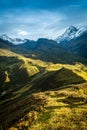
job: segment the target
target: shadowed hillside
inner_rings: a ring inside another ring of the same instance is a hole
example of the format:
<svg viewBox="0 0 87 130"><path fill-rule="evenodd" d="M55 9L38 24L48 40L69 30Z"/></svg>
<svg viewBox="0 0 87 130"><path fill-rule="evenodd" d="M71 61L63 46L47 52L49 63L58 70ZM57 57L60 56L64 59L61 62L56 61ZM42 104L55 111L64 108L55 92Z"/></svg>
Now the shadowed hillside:
<svg viewBox="0 0 87 130"><path fill-rule="evenodd" d="M19 86L23 85L22 86L26 84L30 81L30 77L34 75L39 72L39 69L35 66L30 63L32 62L28 62L24 59L25 58L9 51L5 51L8 53L2 53L6 50L0 52L0 91L8 90L18 86ZM3 56L4 55L6 56Z"/></svg>
<svg viewBox="0 0 87 130"><path fill-rule="evenodd" d="M59 87L71 84L75 84L85 82L85 80L81 77L74 73L72 73L74 72L70 70L65 68L63 68L57 71L51 72L45 74L40 78L35 81L34 80L34 84L30 89L30 90L34 90L35 92L38 91L45 91L55 89L57 88L58 90Z"/></svg>

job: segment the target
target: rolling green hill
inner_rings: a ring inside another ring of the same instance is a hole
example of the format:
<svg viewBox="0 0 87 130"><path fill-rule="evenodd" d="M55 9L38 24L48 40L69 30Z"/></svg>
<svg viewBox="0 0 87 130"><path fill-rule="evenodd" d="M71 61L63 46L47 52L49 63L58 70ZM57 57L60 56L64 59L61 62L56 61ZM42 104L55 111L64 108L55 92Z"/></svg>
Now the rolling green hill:
<svg viewBox="0 0 87 130"><path fill-rule="evenodd" d="M74 64L76 65L62 64L55 64L51 62L45 62L40 60L30 59L32 58L27 58L19 54L17 54L9 50L5 49L0 49L0 85L1 85L0 89L1 93L2 91L8 89L18 86L22 86L27 84L35 78L42 77L40 76L44 74L45 73L46 73L43 78L51 74L47 73L47 72L53 71L54 75L55 75L55 71L60 70L62 67L67 68L63 71L67 71L65 70L68 69L70 70L74 72L71 73L74 73L79 76L83 78L85 80L86 80L86 76L87 76L86 72L87 70L85 65L78 63Z"/></svg>
<svg viewBox="0 0 87 130"><path fill-rule="evenodd" d="M3 89L8 89L15 86L19 85L23 85L22 86L28 82L30 81L30 77L34 75L39 72L39 70L36 66L32 65L32 63L28 61L22 56L12 52L4 49L0 49L0 90L3 91Z"/></svg>
<svg viewBox="0 0 87 130"><path fill-rule="evenodd" d="M37 78L34 82L34 85L29 89L32 90L35 92L40 91L44 91L57 89L61 87L62 86L73 84L75 84L85 82L85 80L81 77L76 74L72 71L68 69L64 68L59 69L61 70L56 71L52 71L48 73L45 74L38 79Z"/></svg>

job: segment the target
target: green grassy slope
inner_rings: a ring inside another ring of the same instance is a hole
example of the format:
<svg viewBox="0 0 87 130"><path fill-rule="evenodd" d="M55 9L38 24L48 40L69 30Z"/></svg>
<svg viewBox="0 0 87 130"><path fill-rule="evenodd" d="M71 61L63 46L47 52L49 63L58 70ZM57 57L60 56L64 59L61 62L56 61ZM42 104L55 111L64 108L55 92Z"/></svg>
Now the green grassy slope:
<svg viewBox="0 0 87 130"><path fill-rule="evenodd" d="M34 81L34 85L31 85L33 86L29 89L34 91L36 91L34 92L41 91L52 90L53 88L53 90L57 88L57 89L62 86L73 84L85 82L85 80L81 77L76 74L71 70L64 68L59 69L61 70L56 71L52 71L48 73L47 72L44 74L38 79Z"/></svg>
<svg viewBox="0 0 87 130"><path fill-rule="evenodd" d="M20 122L22 120L23 120L24 123L26 119L24 118L27 118L28 119L30 123L28 125L28 121L20 126L21 123L18 123L18 129L21 129L23 126L22 130L23 129L27 128L25 127L30 127L30 125L34 120L35 117L37 119L38 112L43 110L44 108L45 103L48 102L49 97L46 97L46 95L42 95L47 92L44 92L41 96L37 93L35 97L35 93L33 96L32 93L33 93L45 91L48 91L49 94L51 89L58 91L56 90L67 87L73 86L72 83L74 84L84 82L84 79L80 77L71 71L71 70L64 68L61 69L56 71L46 72L38 76L29 83L26 85L20 88L16 87L17 88L13 89L3 96L0 97L1 102L0 103L0 111L1 119L0 117L1 126L5 129L6 129L12 125L13 125L17 122L15 121ZM26 115L29 111L30 112L31 118L29 116L29 120L26 116ZM27 125L29 126L25 126L25 124ZM48 105L50 105L49 103ZM23 119L21 119L22 117ZM54 100L53 101L54 103Z"/></svg>
<svg viewBox="0 0 87 130"><path fill-rule="evenodd" d="M7 105L6 109L2 110L1 117L0 115L1 128L9 130L45 130L68 130L86 130L87 126L87 85L86 83L84 84L72 85L72 87L62 88L59 90L53 91L49 91L41 92L36 94L32 94L32 95L22 99L22 100L16 102L16 104Z"/></svg>
<svg viewBox="0 0 87 130"><path fill-rule="evenodd" d="M31 76L32 76L39 72L39 69L29 61L28 61L22 56L12 52L8 50L2 49L0 49L0 90L3 91L5 89L9 89L10 87L10 90L12 86L13 87L20 85L23 85L27 83L28 82L29 82Z"/></svg>
<svg viewBox="0 0 87 130"><path fill-rule="evenodd" d="M31 78L38 77L38 75L42 74L46 72L55 71L61 69L63 67L67 69L68 68L79 76L86 80L87 74L86 75L86 70L84 68L87 68L84 65L80 64L73 65L65 64L66 65L62 64L56 64L49 62L45 62L40 60L30 59L32 58L27 58L23 56L12 52L12 51L4 49L0 49L0 84L1 88L0 86L0 91L2 91L6 89L10 89L10 88L15 86L15 87L20 85L24 86L22 85L29 84L27 83L33 79ZM82 70L83 67L84 70ZM37 77L36 75L37 73ZM79 66L81 67L78 67Z"/></svg>
<svg viewBox="0 0 87 130"><path fill-rule="evenodd" d="M37 119L34 121L30 127L26 125L29 123L25 123L27 124L24 126L28 127L29 130L62 130L86 130L87 128L87 85L85 84L82 85L71 86L73 87L71 88L64 89L57 91L49 91L41 94L46 95L46 96L48 100L47 104L45 104L45 106L42 112L41 112L37 115ZM19 128L20 127L24 124L19 124ZM27 114L26 116L28 116ZM28 121L24 121L26 122Z"/></svg>

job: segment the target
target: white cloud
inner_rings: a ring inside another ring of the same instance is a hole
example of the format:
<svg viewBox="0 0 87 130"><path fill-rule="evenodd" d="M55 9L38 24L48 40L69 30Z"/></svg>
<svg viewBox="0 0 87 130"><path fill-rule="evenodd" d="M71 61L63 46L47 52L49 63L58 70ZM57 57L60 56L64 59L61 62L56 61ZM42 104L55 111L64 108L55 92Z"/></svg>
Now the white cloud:
<svg viewBox="0 0 87 130"><path fill-rule="evenodd" d="M5 27L5 32L7 28L7 33L6 31L6 33L13 37L23 38L27 38L30 39L35 40L42 37L45 38L55 39L59 34L60 36L61 31L59 30L62 30L64 28L62 24L66 19L66 15L60 13L55 11L54 12L41 10L41 11L32 12L30 11L24 11L21 15L20 11L19 13L10 14L8 13L3 16L4 21L1 21L2 24L1 25ZM5 19L7 19L7 22L5 22ZM8 28L6 27L10 27Z"/></svg>
<svg viewBox="0 0 87 130"><path fill-rule="evenodd" d="M18 35L23 35L24 36L28 35L28 32L27 31L19 30L18 31Z"/></svg>

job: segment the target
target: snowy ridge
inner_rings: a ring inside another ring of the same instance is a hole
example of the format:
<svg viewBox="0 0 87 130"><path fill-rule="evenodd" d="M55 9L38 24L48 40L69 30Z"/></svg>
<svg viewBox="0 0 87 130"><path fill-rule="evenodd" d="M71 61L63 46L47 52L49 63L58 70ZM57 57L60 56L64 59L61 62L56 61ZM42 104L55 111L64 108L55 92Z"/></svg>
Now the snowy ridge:
<svg viewBox="0 0 87 130"><path fill-rule="evenodd" d="M58 43L62 42L67 41L67 42L75 38L80 37L83 33L87 32L87 26L84 26L77 28L73 26L70 26L65 32L65 33L60 36L56 39L57 43Z"/></svg>
<svg viewBox="0 0 87 130"><path fill-rule="evenodd" d="M1 35L0 38L1 39L9 42L15 44L22 44L28 41L27 40L27 39L22 40L22 39L17 38L13 39L8 36L4 34L5 35Z"/></svg>

